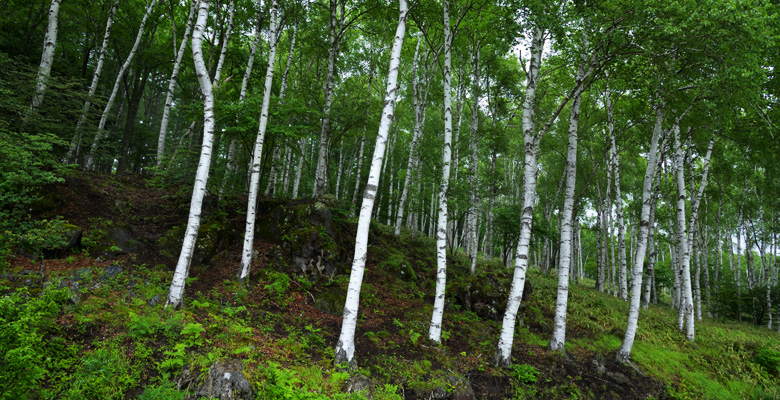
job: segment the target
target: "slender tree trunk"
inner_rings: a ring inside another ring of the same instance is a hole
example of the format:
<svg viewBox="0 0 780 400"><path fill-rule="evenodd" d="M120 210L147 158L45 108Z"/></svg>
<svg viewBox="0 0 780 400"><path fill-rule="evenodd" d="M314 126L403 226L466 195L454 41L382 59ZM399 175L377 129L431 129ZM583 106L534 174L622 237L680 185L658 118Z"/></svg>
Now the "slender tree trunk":
<svg viewBox="0 0 780 400"><path fill-rule="evenodd" d="M336 32L337 18L337 7L336 0L330 0L330 22L328 68L325 89L325 101L323 109L323 113L319 151L315 180L313 197L318 197L324 194L326 185L329 154L328 155L330 136L329 128L330 126L330 115L335 87L335 67L337 55L339 47L339 37Z"/></svg>
<svg viewBox="0 0 780 400"><path fill-rule="evenodd" d="M102 71L106 54L114 18L118 7L118 0L114 0L107 19L105 31L95 70L93 74L93 78L82 111L82 113L77 123L76 131L71 142L67 156L67 161L69 164L75 162L81 139L80 134L82 128L86 121L91 104L92 99L94 98Z"/></svg>
<svg viewBox="0 0 780 400"><path fill-rule="evenodd" d="M407 166L407 170L401 194L397 211L394 235L399 237L404 215L404 211L412 180L412 177L415 173L418 162L418 158L416 150L419 140L422 135L422 129L424 124L426 103L428 91L430 87L430 80L424 78L429 78L428 74L421 80L426 82L418 82L417 75L417 70L419 65L420 59L419 49L424 37L420 35L416 46L412 69L412 82L415 120L413 138L410 147L410 154Z"/></svg>
<svg viewBox="0 0 780 400"><path fill-rule="evenodd" d="M196 243L200 224L202 203L205 195L212 152L214 125L215 118L214 114L212 84L207 71L203 56L202 41L208 18L209 0L200 0L197 22L194 31L192 41L193 56L195 63L195 68L204 98L204 135L200 159L196 174L187 227L182 247L166 302L166 307L177 307L182 306L185 284Z"/></svg>
<svg viewBox="0 0 780 400"><path fill-rule="evenodd" d="M429 338L436 343L441 342L441 335L446 283L446 261L447 239L448 204L447 194L450 175L452 144L452 111L451 88L451 66L453 38L450 28L449 0L443 0L444 42L444 67L443 71L444 111L444 141L442 151L442 179L440 184L438 204L439 208L436 230L437 264L436 288L433 311L429 331Z"/></svg>
<svg viewBox="0 0 780 400"><path fill-rule="evenodd" d="M503 319L502 328L496 352L493 357L492 364L499 366L508 366L511 362L511 352L514 336L514 330L517 312L522 298L528 264L529 248L533 215L536 193L536 185L538 162L538 136L534 119L536 112L536 91L540 76L541 60L545 42L544 33L540 26L535 26L531 48L531 61L529 67L522 117L525 157L524 161L523 202L521 218L521 231L517 246L513 279L505 312Z"/></svg>
<svg viewBox="0 0 780 400"><path fill-rule="evenodd" d="M105 125L107 121L109 113L117 94L122 78L130 65L137 51L139 45L143 36L145 25L153 9L156 4L157 0L152 0L146 10L146 12L142 20L134 43L128 56L118 72L111 94L105 107L95 136L88 156L85 165L85 170L89 171L93 169L95 164L95 158L97 154L97 149L104 133ZM209 158L211 153L211 149L209 144ZM208 135L204 132L204 136Z"/></svg>
<svg viewBox="0 0 780 400"><path fill-rule="evenodd" d="M42 56L37 75L35 91L29 109L25 115L22 126L24 130L32 115L36 113L43 101L45 93L47 88L57 42L59 9L61 0L52 0L48 13L48 21L47 30L44 39Z"/></svg>
<svg viewBox="0 0 780 400"><path fill-rule="evenodd" d="M566 320L569 285L569 271L571 266L572 244L573 231L572 226L574 211L577 165L578 127L580 115L580 107L583 89L581 85L573 97L570 111L568 133L569 138L566 165L566 187L564 197L563 211L560 217L561 227L560 255L558 270L558 284L553 331L549 346L551 350L565 352ZM589 56L583 50L576 77L578 81L584 80ZM583 32L582 44L584 49L588 48L589 41L586 28Z"/></svg>
<svg viewBox="0 0 780 400"><path fill-rule="evenodd" d="M260 166L265 135L269 117L269 109L275 63L275 57L277 44L278 12L278 2L274 0L272 4L269 34L269 41L270 45L262 106L258 132L253 150L252 169L249 190L247 214L241 264L238 274L238 279L245 282L249 275L252 258L253 243L254 239L257 200L259 188L261 170Z"/></svg>
<svg viewBox="0 0 780 400"><path fill-rule="evenodd" d="M606 106L608 118L608 126L611 143L611 150L612 166L614 170L616 214L616 218L618 234L618 250L619 292L620 298L624 301L628 300L627 275L626 246L625 232L626 228L624 222L622 201L620 183L620 167L619 152L617 151L614 132L614 122L612 110L611 95L607 85L606 102ZM652 183L653 176L649 178Z"/></svg>
<svg viewBox="0 0 780 400"><path fill-rule="evenodd" d="M238 102L240 103L245 99L248 87L248 83L250 78L257 50L259 46L261 37L260 31L261 19L260 12L262 0L257 0L256 6L257 12L256 34L252 45L250 49L248 62L243 77ZM236 172L237 165L235 161L238 145L238 136L233 136L229 145L227 159L226 171L219 189L219 198L221 199L230 176Z"/></svg>
<svg viewBox="0 0 780 400"><path fill-rule="evenodd" d="M693 302L691 284L690 261L691 255L687 238L687 232L685 208L685 202L686 192L685 187L683 158L681 142L679 139L679 125L674 125L673 132L675 141L677 177L677 190L678 194L677 207L677 234L679 242L679 248L680 264L682 277L681 281L682 285L682 295L683 303L679 306L683 311L686 329L686 338L690 341L694 341L694 317ZM682 331L683 327L678 324L678 328Z"/></svg>
<svg viewBox="0 0 780 400"><path fill-rule="evenodd" d="M384 104L372 161L361 208L356 236L355 251L343 314L342 327L338 342L335 351L334 363L338 365L348 363L352 368L356 367L356 362L354 357L355 347L354 338L358 314L359 298L365 267L368 235L372 211L380 176L379 175L390 126L392 122L398 86L397 79L399 70L401 50L405 34L408 9L406 0L399 0L400 10L398 25L392 47Z"/></svg>
<svg viewBox="0 0 780 400"><path fill-rule="evenodd" d="M300 153L297 164L295 180L294 180L292 196L294 198L298 198L300 183L301 176L304 162L304 154L306 150L306 143L305 139L300 139L300 147L299 149Z"/></svg>
<svg viewBox="0 0 780 400"><path fill-rule="evenodd" d="M469 209L467 213L468 230L469 238L469 252L470 274L474 275L476 267L478 248L478 219L479 209L478 204L480 200L478 193L478 144L479 114L479 105L480 89L479 85L480 75L480 46L476 44L473 48L472 62L471 119L469 142L470 157L469 164L469 174L468 179L470 188L469 193Z"/></svg>

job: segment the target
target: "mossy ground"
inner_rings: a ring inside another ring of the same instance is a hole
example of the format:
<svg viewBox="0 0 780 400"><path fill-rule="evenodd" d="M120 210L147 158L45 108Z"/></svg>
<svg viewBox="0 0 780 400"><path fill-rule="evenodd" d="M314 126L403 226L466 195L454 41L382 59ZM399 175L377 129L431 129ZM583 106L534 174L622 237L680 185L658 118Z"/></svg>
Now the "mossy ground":
<svg viewBox="0 0 780 400"><path fill-rule="evenodd" d="M319 294L348 284L348 274L341 273L316 279L268 266L276 260L273 249L281 244L259 237L248 287L233 280L240 258L240 243L234 243L206 264L192 266L183 309L173 311L154 301L166 295L175 259L158 254L157 238L186 218L186 210L174 203L184 200L172 191L149 186L147 180L76 175L55 189L65 199L57 214L89 231L91 222L122 221L135 230L144 246L139 252L100 262L83 253L46 261L47 277L65 276L88 266L96 272L81 285L81 301L75 304L59 297L54 314L37 322L45 340L37 355L45 372L21 398L104 399L181 399L193 393L199 378L216 359L240 358L258 399L298 399L361 398L342 393L350 374L333 366L333 350L340 330L341 316L324 313L313 305ZM373 223L356 337L358 371L375 382L374 399L418 398L439 388L450 390L453 377L469 379L478 399L531 398L680 398L777 398L780 393L776 374L757 361L760 354L780 351L776 332L743 324L705 320L698 323L696 343L688 343L676 329L676 315L663 304L641 312L633 359L640 372L612 361L625 329L628 304L592 289L592 281L570 287L566 355L551 352L545 348L550 337L557 279L531 270L528 277L535 290L525 305L524 325L517 328L512 356L516 369L497 369L488 364L497 342L500 323L481 319L474 313L462 310L449 290L441 346L426 340L435 284L435 249L432 239L405 232L397 239L389 227ZM466 260L455 253L449 257L448 286L454 287L468 275ZM100 282L99 271L108 264L122 264L123 272L113 281ZM477 270L508 279L499 262L481 262ZM243 232L241 213L230 211L221 217L238 232ZM338 220L336 236L350 237L354 222ZM10 273L30 268L27 258L11 258ZM593 361L602 354L608 374L599 374ZM14 306L21 307L39 297L16 296ZM349 247L335 239L333 247ZM227 210L241 210L239 201ZM118 198L126 203L112 209ZM5 391L0 398L13 398Z"/></svg>

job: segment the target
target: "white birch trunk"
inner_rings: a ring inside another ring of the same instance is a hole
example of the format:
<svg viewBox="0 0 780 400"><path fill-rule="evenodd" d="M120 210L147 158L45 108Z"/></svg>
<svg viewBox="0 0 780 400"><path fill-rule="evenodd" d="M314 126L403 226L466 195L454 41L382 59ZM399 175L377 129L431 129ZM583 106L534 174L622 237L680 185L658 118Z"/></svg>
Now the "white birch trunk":
<svg viewBox="0 0 780 400"><path fill-rule="evenodd" d="M343 313L342 328L335 351L335 364L348 364L352 367L356 367L356 361L354 357L355 347L354 338L358 313L360 290L365 268L368 235L372 211L379 181L383 155L387 141L387 137L394 115L395 101L398 89L397 81L400 63L401 50L405 34L408 9L406 0L399 0L400 10L398 25L392 47L383 109L373 156L359 217L351 274Z"/></svg>
<svg viewBox="0 0 780 400"><path fill-rule="evenodd" d="M415 119L414 123L413 138L410 147L410 155L407 165L406 174L398 206L394 234L396 236L400 236L401 228L403 221L404 211L407 198L410 189L409 187L418 162L416 151L417 144L422 134L422 126L424 122L424 112L425 104L423 103L421 89L417 81L417 70L419 62L419 51L423 38L420 34L415 50L412 69L412 83ZM431 86L427 84L427 89Z"/></svg>
<svg viewBox="0 0 780 400"><path fill-rule="evenodd" d="M544 32L538 25L534 30L531 47L531 59L528 71L529 73L523 107L522 122L525 152L524 164L523 201L521 220L521 231L517 246L513 279L503 321L499 340L496 352L493 357L492 364L499 366L508 366L511 362L511 352L514 336L514 330L517 312L522 298L528 264L529 248L535 199L538 162L538 153L536 129L534 118L536 113L536 90L540 75L541 60L544 47Z"/></svg>
<svg viewBox="0 0 780 400"><path fill-rule="evenodd" d="M367 123L370 113L371 88L373 80L373 70L371 70L369 74L369 79L367 87L367 93L365 109L366 122L363 127L363 133L361 136L361 141L359 155L357 162L357 167L355 183L350 209L350 217L354 217L355 213L356 203L357 196L361 179L365 140L367 132Z"/></svg>
<svg viewBox="0 0 780 400"><path fill-rule="evenodd" d="M31 116L35 113L42 103L47 87L56 48L58 29L58 21L59 9L61 0L52 0L50 8L48 12L48 23L43 45L43 50L36 80L36 85L30 108L26 114L23 121L23 126L26 126Z"/></svg>
<svg viewBox="0 0 780 400"><path fill-rule="evenodd" d="M300 142L300 148L299 146L300 154L298 160L296 171L296 175L294 181L293 187L292 198L298 198L300 183L304 160L304 154L306 150L306 143L305 139L301 139Z"/></svg>
<svg viewBox="0 0 780 400"><path fill-rule="evenodd" d="M578 126L580 115L580 107L583 89L581 85L572 99L569 121L568 134L569 138L566 165L566 184L563 209L560 219L561 223L561 236L558 272L558 288L557 292L553 331L549 346L551 350L565 352L566 320L570 269L573 250L572 241L573 231L572 227L577 167ZM588 57L586 53L589 43L587 31L583 29L583 51L575 80L580 81L584 79Z"/></svg>
<svg viewBox="0 0 780 400"><path fill-rule="evenodd" d="M659 137L661 136L661 126L664 112L661 105L656 105L656 122L651 141L644 181L642 199L642 204L636 254L634 261L631 297L627 326L623 341L617 353L617 361L626 362L630 359L630 355L636 335L639 314L642 283L642 276L645 253L647 249L651 226L651 208L653 204L653 195L652 190L655 173Z"/></svg>
<svg viewBox="0 0 780 400"><path fill-rule="evenodd" d="M166 307L178 307L182 305L184 290L192 257L195 249L200 223L202 203L205 195L211 161L214 127L215 123L212 84L203 57L202 41L208 18L209 0L200 0L197 22L193 33L192 46L194 62L204 101L204 131L203 142L191 202L187 226L181 252L177 264L167 298Z"/></svg>
<svg viewBox="0 0 780 400"><path fill-rule="evenodd" d="M253 67L254 61L261 37L260 30L260 12L262 0L257 0L256 6L257 10L257 21L254 41L250 49L248 62L243 77L238 102L240 103L245 99L248 87L248 82L250 78ZM228 151L226 171L219 189L219 198L221 199L230 176L235 173L237 166L235 159L238 146L238 137L234 136L231 140Z"/></svg>
<svg viewBox="0 0 780 400"><path fill-rule="evenodd" d="M106 104L95 136L91 146L90 152L87 158L84 169L88 171L92 170L94 166L98 147L104 133L105 124L107 122L110 110L116 98L124 73L131 64L143 36L145 25L153 9L158 0L152 0L146 10L146 12L142 20L133 46L125 61L118 72L111 94ZM209 148L209 157L211 150Z"/></svg>
<svg viewBox="0 0 780 400"><path fill-rule="evenodd" d="M192 30L192 25L198 1L194 0L191 5L183 38L177 52L174 54L175 60L170 78L162 116L157 148L156 165L158 169L162 167L162 162L164 158L167 132L172 104L181 64L188 40Z"/></svg>
<svg viewBox="0 0 780 400"><path fill-rule="evenodd" d="M683 302L680 306L683 311L686 329L685 331L686 337L689 341L693 341L695 335L693 302L691 285L690 262L691 257L687 233L685 206L686 191L685 187L683 157L681 143L679 139L679 125L675 124L673 131L675 142L675 155L677 159L677 189L678 193L677 204L677 232L679 243L679 251L681 272L682 296Z"/></svg>
<svg viewBox="0 0 780 400"><path fill-rule="evenodd" d="M451 87L452 43L452 34L450 28L449 0L443 0L444 51L443 86L444 97L443 101L444 111L444 141L442 151L442 179L440 184L438 204L439 206L436 233L437 267L436 284L434 304L429 331L429 339L440 344L444 305L446 282L447 221L448 213L447 193L450 175L452 144L452 110Z"/></svg>
<svg viewBox="0 0 780 400"><path fill-rule="evenodd" d="M75 160L81 139L80 132L82 127L86 121L91 102L95 94L103 68L106 53L114 18L118 5L118 0L114 0L107 19L105 31L102 44L100 49L97 63L93 74L93 78L82 111L82 113L77 123L76 131L71 142L67 156L67 162L72 164Z"/></svg>
<svg viewBox="0 0 780 400"><path fill-rule="evenodd" d="M612 165L614 169L615 191L617 230L618 228L618 250L619 292L620 297L623 301L627 301L628 297L627 288L627 271L625 227L623 215L623 210L620 183L620 169L619 152L617 151L614 130L614 121L612 111L611 95L607 86L606 101L606 105L609 121L608 126L611 144ZM651 183L653 177L650 177Z"/></svg>
<svg viewBox="0 0 780 400"><path fill-rule="evenodd" d="M229 9L228 26L222 41L221 45L221 49L220 56L218 60L217 66L214 77L214 86L219 87L220 85L221 75L225 60L230 37L234 26L233 21L235 9L235 0L231 0L229 4Z"/></svg>
<svg viewBox="0 0 780 400"><path fill-rule="evenodd" d="M336 0L330 0L330 22L328 66L325 90L325 100L323 110L323 114L317 168L316 170L313 197L318 197L324 194L327 177L327 172L329 156L329 145L330 137L329 133L330 119L330 115L335 87L335 67L339 43L339 38L336 32L337 17L336 4Z"/></svg>
<svg viewBox="0 0 780 400"><path fill-rule="evenodd" d="M472 99L469 150L470 150L469 173L469 184L471 189L469 192L469 201L470 205L468 213L469 254L470 270L471 276L475 273L478 251L478 205L479 201L478 190L478 143L479 113L479 81L480 77L479 70L479 64L480 46L475 46L472 61Z"/></svg>
<svg viewBox="0 0 780 400"><path fill-rule="evenodd" d="M251 264L255 229L256 209L259 188L260 166L265 135L268 122L270 101L275 63L275 56L277 44L278 2L274 0L270 11L269 44L268 65L265 80L264 93L258 132L253 150L252 169L250 181L245 230L241 264L238 273L238 279L244 282L248 278Z"/></svg>

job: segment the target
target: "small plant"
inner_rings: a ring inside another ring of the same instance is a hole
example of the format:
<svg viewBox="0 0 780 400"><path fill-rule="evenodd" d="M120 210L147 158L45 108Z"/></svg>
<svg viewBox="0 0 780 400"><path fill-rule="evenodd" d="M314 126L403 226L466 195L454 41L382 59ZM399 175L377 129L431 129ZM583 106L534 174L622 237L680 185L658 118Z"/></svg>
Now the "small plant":
<svg viewBox="0 0 780 400"><path fill-rule="evenodd" d="M539 374L538 370L533 366L525 364L518 365L512 365L513 377L514 379L525 384L532 384L537 382L537 378Z"/></svg>
<svg viewBox="0 0 780 400"><path fill-rule="evenodd" d="M412 329L411 328L408 332L409 337L413 345L416 346L418 341L421 336L421 334L417 332Z"/></svg>

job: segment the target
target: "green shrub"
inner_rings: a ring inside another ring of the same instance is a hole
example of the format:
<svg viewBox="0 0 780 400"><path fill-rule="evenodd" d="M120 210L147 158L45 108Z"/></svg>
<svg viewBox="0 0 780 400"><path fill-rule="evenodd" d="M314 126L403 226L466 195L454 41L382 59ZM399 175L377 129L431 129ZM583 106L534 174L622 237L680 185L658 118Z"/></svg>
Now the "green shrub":
<svg viewBox="0 0 780 400"><path fill-rule="evenodd" d="M760 365L771 375L776 376L780 375L780 352L767 348L760 348L756 353L753 359L754 362Z"/></svg>
<svg viewBox="0 0 780 400"><path fill-rule="evenodd" d="M134 372L127 358L121 351L121 347L113 343L108 343L97 348L90 354L85 357L68 384L65 399L104 399L108 400L123 399L125 391L137 384L137 372Z"/></svg>
<svg viewBox="0 0 780 400"><path fill-rule="evenodd" d="M47 334L54 329L55 318L59 312L61 305L68 297L68 289L56 290L44 290L39 297L31 297L25 287L11 295L0 297L0 359L4 360L0 364L0 399L26 399L34 396L35 391L48 374L46 361L48 353L56 343L46 339Z"/></svg>
<svg viewBox="0 0 780 400"><path fill-rule="evenodd" d="M137 400L182 400L186 398L187 394L176 389L174 383L167 380L167 375L161 380L165 381L161 384L156 386L147 387L142 394L138 396Z"/></svg>

